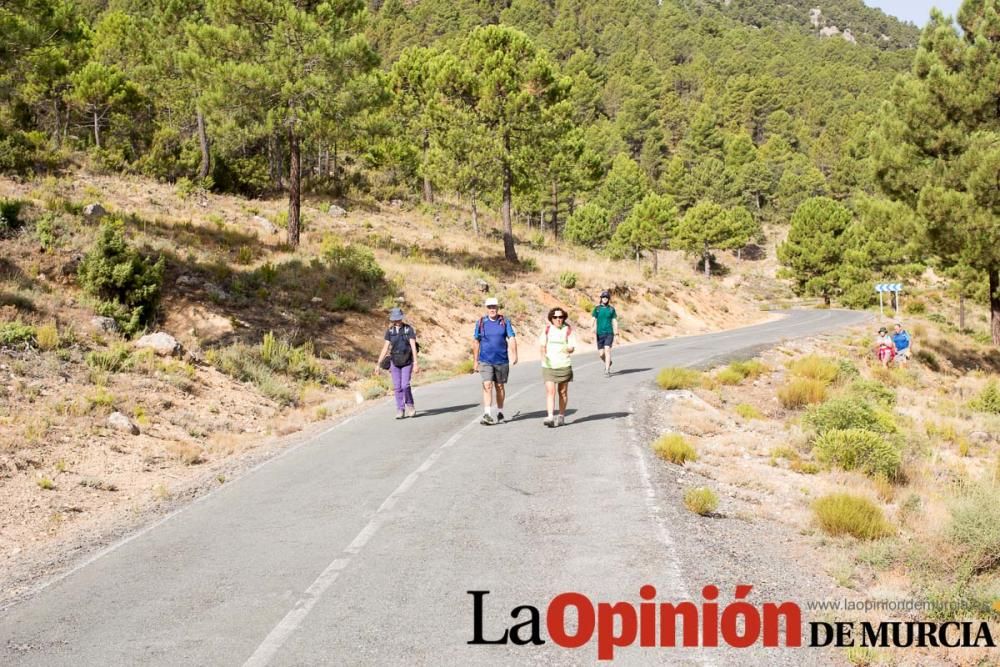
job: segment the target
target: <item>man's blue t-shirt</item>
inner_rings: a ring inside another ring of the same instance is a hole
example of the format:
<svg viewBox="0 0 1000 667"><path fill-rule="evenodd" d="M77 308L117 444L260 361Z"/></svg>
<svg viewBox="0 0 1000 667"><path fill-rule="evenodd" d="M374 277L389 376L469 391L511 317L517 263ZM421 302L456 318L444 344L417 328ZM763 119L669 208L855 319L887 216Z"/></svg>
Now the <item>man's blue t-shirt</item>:
<svg viewBox="0 0 1000 667"><path fill-rule="evenodd" d="M899 334L895 333L891 336L897 350L898 352L908 348L910 344L910 335L903 329Z"/></svg>
<svg viewBox="0 0 1000 667"><path fill-rule="evenodd" d="M504 318L502 323L499 317L492 320L488 317L483 317L474 324L474 339L480 341L480 346L478 360L482 363L494 365L503 365L509 363L507 339L515 337L515 331L509 319Z"/></svg>

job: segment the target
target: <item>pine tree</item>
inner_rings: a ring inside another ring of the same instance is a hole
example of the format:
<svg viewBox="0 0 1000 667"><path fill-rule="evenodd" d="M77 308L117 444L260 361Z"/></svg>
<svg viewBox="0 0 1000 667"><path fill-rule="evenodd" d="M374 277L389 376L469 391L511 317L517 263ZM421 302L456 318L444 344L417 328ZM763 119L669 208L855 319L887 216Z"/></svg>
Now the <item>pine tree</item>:
<svg viewBox="0 0 1000 667"><path fill-rule="evenodd" d="M274 138L285 140L288 152L288 243L294 247L298 245L300 236L301 160L303 139L322 127L322 117L344 111L335 107L338 101L348 102L342 94L367 76L377 63L377 58L360 32L365 15L363 2L359 0L301 5L291 0L208 0L207 11L210 23L196 29L197 42L219 63L214 72L212 103L218 112L225 111L243 127L258 127Z"/></svg>
<svg viewBox="0 0 1000 667"><path fill-rule="evenodd" d="M711 277L711 261L713 249L736 249L744 246L751 240L748 235L749 227L743 227L746 221L743 214L734 214L715 202L701 201L687 211L677 228L675 237L672 242L672 247L698 255L704 264L705 277Z"/></svg>
<svg viewBox="0 0 1000 667"><path fill-rule="evenodd" d="M851 223L852 214L846 207L827 197L817 197L806 200L798 207L792 217L790 230L786 241L778 247L778 258L782 265L779 276L793 279L793 288L797 295L821 296L828 306L831 302L832 297L840 293L839 273L845 248L844 235Z"/></svg>
<svg viewBox="0 0 1000 667"><path fill-rule="evenodd" d="M566 128L563 124L546 122L563 114L553 113L552 107L567 103L570 79L560 76L546 54L538 49L524 33L509 27L492 25L475 29L459 46L457 62L443 75L444 95L459 111L475 119L476 129L489 143L489 154L496 160L500 178L505 258L517 262L513 233L511 211L514 189L526 182L537 153L533 149L541 142L556 136Z"/></svg>
<svg viewBox="0 0 1000 667"><path fill-rule="evenodd" d="M1000 199L996 178L1000 170L1000 116L997 112L997 83L1000 79L1000 7L995 0L966 0L957 14L961 33L936 10L924 30L911 74L894 84L890 102L885 108L874 153L877 180L884 191L917 212L928 251L940 257L947 265L962 265L985 273L988 277L992 341L1000 346Z"/></svg>
<svg viewBox="0 0 1000 667"><path fill-rule="evenodd" d="M612 255L622 257L635 257L638 261L642 253L652 253L654 273L658 271L658 261L657 250L661 248L674 233L678 218L677 208L672 198L667 195L648 194L633 209L626 220L617 227L611 240L610 247Z"/></svg>
<svg viewBox="0 0 1000 667"><path fill-rule="evenodd" d="M614 159L611 168L596 194L593 201L609 212L612 227L616 226L627 217L632 209L651 189L648 177L638 164L626 154L620 152Z"/></svg>

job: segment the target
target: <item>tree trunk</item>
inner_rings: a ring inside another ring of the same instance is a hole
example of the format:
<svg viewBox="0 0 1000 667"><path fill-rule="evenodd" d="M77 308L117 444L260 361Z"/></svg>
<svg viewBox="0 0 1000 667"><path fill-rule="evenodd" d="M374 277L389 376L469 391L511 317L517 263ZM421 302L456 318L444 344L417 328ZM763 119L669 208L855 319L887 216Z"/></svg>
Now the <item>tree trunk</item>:
<svg viewBox="0 0 1000 667"><path fill-rule="evenodd" d="M513 236L511 215L512 193L512 184L513 176L510 161L510 137L506 132L503 138L505 155L502 170L502 205L501 212L503 224L503 234L505 258L509 261L518 262Z"/></svg>
<svg viewBox="0 0 1000 667"><path fill-rule="evenodd" d="M300 156L299 138L294 128L289 126L288 134L290 157L289 185L288 189L289 197L288 225L287 232L288 244L294 248L298 247L300 240Z"/></svg>
<svg viewBox="0 0 1000 667"><path fill-rule="evenodd" d="M471 203L472 225L474 233L477 237L480 235L480 231L478 221L477 194L474 189L471 194Z"/></svg>
<svg viewBox="0 0 1000 667"><path fill-rule="evenodd" d="M424 173L423 180L423 197L425 203L432 204L434 200L432 184L428 175ZM423 159L423 164L426 169L427 154L429 149L429 130L424 130L422 147Z"/></svg>
<svg viewBox="0 0 1000 667"><path fill-rule="evenodd" d="M710 259L710 253L709 249L706 244L703 254L704 262L704 273L706 278L711 278Z"/></svg>
<svg viewBox="0 0 1000 667"><path fill-rule="evenodd" d="M93 128L96 148L101 149L100 135L99 122L99 118L98 114L95 110L93 113Z"/></svg>
<svg viewBox="0 0 1000 667"><path fill-rule="evenodd" d="M558 219L558 193L557 182L553 179L551 187L552 206L551 217L551 223L553 239L557 239Z"/></svg>
<svg viewBox="0 0 1000 667"><path fill-rule="evenodd" d="M989 281L989 293L991 316L991 327L992 341L994 345L1000 346L1000 267L993 267L988 271Z"/></svg>
<svg viewBox="0 0 1000 667"><path fill-rule="evenodd" d="M209 175L210 167L210 160L209 145L204 114L200 108L198 108L196 114L199 143L201 154L201 160L198 175L199 179L204 179Z"/></svg>
<svg viewBox="0 0 1000 667"><path fill-rule="evenodd" d="M830 307L831 305L831 298L829 294L828 293L824 293L823 295L824 303L826 307Z"/></svg>

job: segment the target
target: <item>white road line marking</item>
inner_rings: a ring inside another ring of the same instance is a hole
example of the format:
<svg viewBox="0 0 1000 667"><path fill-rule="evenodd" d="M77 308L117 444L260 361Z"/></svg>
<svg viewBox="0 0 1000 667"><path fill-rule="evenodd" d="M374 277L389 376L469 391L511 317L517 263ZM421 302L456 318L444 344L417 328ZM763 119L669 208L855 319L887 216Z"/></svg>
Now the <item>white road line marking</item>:
<svg viewBox="0 0 1000 667"><path fill-rule="evenodd" d="M461 428L434 450L416 470L409 474L383 502L366 525L343 551L346 556L340 556L332 561L314 581L285 616L270 632L246 661L243 667L260 667L268 664L295 630L299 627L322 596L338 578L342 572L378 531L387 520L387 514L407 491L411 489L421 475L431 468L447 449L457 443L464 434L480 422L478 417ZM536 383L531 383L508 398L512 400L534 387Z"/></svg>

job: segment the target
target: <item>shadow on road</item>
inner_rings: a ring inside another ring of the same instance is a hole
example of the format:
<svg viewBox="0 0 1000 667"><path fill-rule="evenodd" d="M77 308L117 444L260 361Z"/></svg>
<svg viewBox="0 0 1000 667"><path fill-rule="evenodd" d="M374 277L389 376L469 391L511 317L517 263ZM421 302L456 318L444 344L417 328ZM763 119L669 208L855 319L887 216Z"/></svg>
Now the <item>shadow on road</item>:
<svg viewBox="0 0 1000 667"><path fill-rule="evenodd" d="M519 413L514 417L507 420L508 422L512 422L530 419L540 419L546 417L548 413L543 410L539 411L524 413ZM572 408L567 408L566 415L569 416L574 414L578 411Z"/></svg>
<svg viewBox="0 0 1000 667"><path fill-rule="evenodd" d="M630 412L614 412L610 413L599 413L585 416L567 423L566 425L573 425L591 421L595 421L609 419L620 419L629 416Z"/></svg>
<svg viewBox="0 0 1000 667"><path fill-rule="evenodd" d="M612 376L626 375L631 374L650 371L654 369L651 368L632 368L628 369L624 369L619 371L612 371Z"/></svg>
<svg viewBox="0 0 1000 667"><path fill-rule="evenodd" d="M418 410L414 416L415 417L432 416L436 415L463 411L478 406L480 403L470 403L426 410Z"/></svg>

